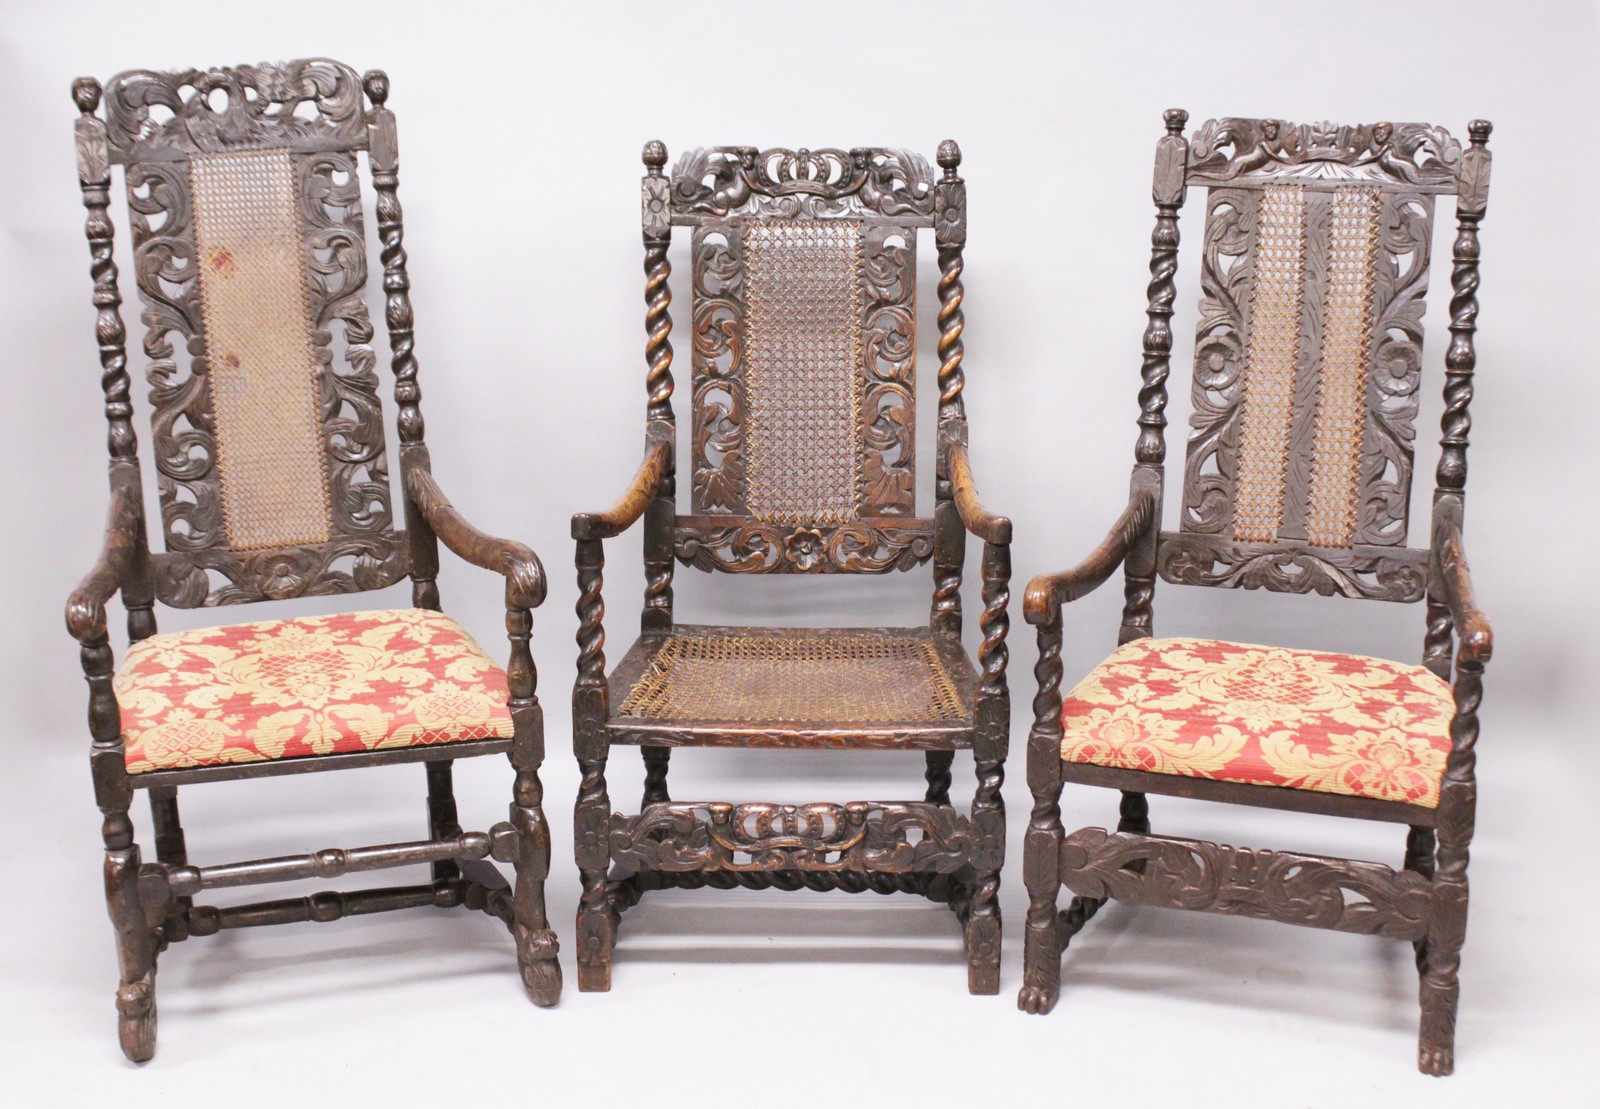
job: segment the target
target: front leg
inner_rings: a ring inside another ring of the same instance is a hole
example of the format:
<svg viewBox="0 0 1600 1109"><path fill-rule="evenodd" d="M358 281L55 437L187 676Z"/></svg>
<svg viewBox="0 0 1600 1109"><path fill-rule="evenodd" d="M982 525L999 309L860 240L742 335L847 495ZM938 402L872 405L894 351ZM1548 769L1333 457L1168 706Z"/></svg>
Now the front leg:
<svg viewBox="0 0 1600 1109"><path fill-rule="evenodd" d="M516 882L513 893L513 926L521 974L527 994L536 1005L547 1007L557 1004L562 986L556 933L549 927L545 903L545 883L550 867L550 833L542 808L543 790L538 773L544 754L542 709L536 695L536 675L529 646L532 624L531 611L514 605L507 610L506 623L512 646L512 659L507 671L514 736L510 758L516 774L510 817L517 836Z"/></svg>
<svg viewBox="0 0 1600 1109"><path fill-rule="evenodd" d="M1034 669L1039 687L1034 703L1036 719L1029 738L1026 772L1034 803L1024 844L1023 874L1029 897L1024 956L1024 984L1018 996L1018 1009L1032 1014L1048 1013L1059 999L1062 937L1058 922L1059 852L1064 833L1059 802L1062 789L1061 766L1061 707L1060 684L1062 678L1060 610L1056 609L1049 621L1038 628L1039 660Z"/></svg>
<svg viewBox="0 0 1600 1109"><path fill-rule="evenodd" d="M608 893L610 805L604 773L607 760L603 754L597 758L579 760L582 777L575 816L575 852L583 889L577 916L579 989L584 992L607 992L610 987L610 968L617 924Z"/></svg>
<svg viewBox="0 0 1600 1109"><path fill-rule="evenodd" d="M1010 705L1006 680L1010 554L1008 544L985 542L982 572L984 609L979 623L984 636L979 651L980 673L975 750L978 783L972 809L974 835L973 886L966 926L966 942L969 964L969 991L974 994L998 994L1001 950L1001 917L998 899L1001 869L1004 859L1005 813L1001 790L1004 779L1004 760L1009 745Z"/></svg>

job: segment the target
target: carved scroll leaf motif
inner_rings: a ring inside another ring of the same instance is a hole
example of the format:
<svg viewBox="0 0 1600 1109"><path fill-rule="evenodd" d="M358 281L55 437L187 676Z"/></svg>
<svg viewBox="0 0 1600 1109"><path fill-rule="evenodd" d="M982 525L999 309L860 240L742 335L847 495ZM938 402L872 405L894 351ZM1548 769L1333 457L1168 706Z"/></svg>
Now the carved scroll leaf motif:
<svg viewBox="0 0 1600 1109"><path fill-rule="evenodd" d="M863 870L898 873L917 872L954 873L967 866L974 848L970 820L947 806L910 802L786 805L760 802L741 804L660 802L649 804L637 818L614 814L611 819L611 859L622 870L832 871Z"/></svg>
<svg viewBox="0 0 1600 1109"><path fill-rule="evenodd" d="M915 152L877 148L801 150L771 149L761 152L752 147L714 147L686 151L673 169L671 197L675 212L725 216L745 213L812 217L870 212L886 216L913 216L931 218L933 210L931 166Z"/></svg>
<svg viewBox="0 0 1600 1109"><path fill-rule="evenodd" d="M932 557L932 530L926 521L908 521L906 526L875 525L859 522L832 527L794 528L758 523L703 529L679 528L673 548L678 560L701 569L743 573L777 572L786 573L855 572L874 573L910 569Z"/></svg>
<svg viewBox="0 0 1600 1109"><path fill-rule="evenodd" d="M328 59L307 59L287 63L172 72L130 71L113 78L106 91L108 132L113 150L129 161L164 161L188 155L267 146L288 146L297 150L361 148L365 141L360 82L353 69ZM315 109L307 114L298 111L303 103ZM164 118L158 118L152 109L162 110Z"/></svg>
<svg viewBox="0 0 1600 1109"><path fill-rule="evenodd" d="M1209 198L1202 257L1200 318L1197 328L1190 437L1185 467L1185 489L1182 524L1184 530L1218 535L1232 530L1234 484L1236 476L1231 460L1237 451L1244 378L1244 346L1248 328L1247 318L1254 268L1251 250L1255 228L1256 196L1240 190L1214 189Z"/></svg>
<svg viewBox="0 0 1600 1109"><path fill-rule="evenodd" d="M112 82L112 105L121 104L123 141L131 143L127 176L137 282L144 305L155 455L167 551L154 559L157 590L163 602L183 607L379 588L397 580L405 571L404 554L393 528L371 325L365 302L366 261L356 161L352 151L334 149L335 140L356 146L366 138L354 72L334 63L309 62L285 68L247 67L211 75L134 73ZM330 543L255 551L229 551L220 500L218 462L194 237L193 202L184 157L211 149L308 141L316 138L316 148L294 156L315 354L320 364L319 395L335 538ZM190 103L203 92L220 86L230 93L223 119L205 122L212 107ZM290 105L313 102L320 111L310 120L291 115ZM148 118L150 105L164 105L176 114L162 124ZM180 368L179 343L191 359L187 374ZM254 99L242 96L245 87L258 89Z"/></svg>
<svg viewBox="0 0 1600 1109"><path fill-rule="evenodd" d="M693 504L696 512L737 515L746 515L746 481L743 432L747 417L743 380L744 332L742 238L730 228L697 229L693 243L693 289L694 449Z"/></svg>
<svg viewBox="0 0 1600 1109"><path fill-rule="evenodd" d="M1433 201L1429 195L1402 191L1387 194L1383 209L1375 283L1372 365L1369 381L1361 475L1362 501L1358 508L1356 542L1374 545L1400 545L1406 543L1414 457L1415 420L1418 412L1423 327L1432 231Z"/></svg>
<svg viewBox="0 0 1600 1109"><path fill-rule="evenodd" d="M1326 123L1298 124L1286 121L1225 117L1204 122L1191 138L1187 180L1192 183L1224 183L1252 177L1291 177L1312 180L1370 180L1454 191L1462 154L1459 143L1443 129L1417 123L1344 125Z"/></svg>
<svg viewBox="0 0 1600 1109"><path fill-rule="evenodd" d="M1380 864L1246 849L1208 842L1112 832L1088 827L1065 837L1060 854L1063 882L1078 896L1205 911L1412 940L1426 935L1431 898L1427 879L1413 871L1394 871Z"/></svg>
<svg viewBox="0 0 1600 1109"><path fill-rule="evenodd" d="M1316 552L1298 545L1220 543L1164 532L1158 554L1158 571L1167 580L1182 584L1268 589L1277 592L1302 593L1403 602L1419 601L1425 594L1426 575L1421 558L1402 550L1392 556L1371 554L1353 550Z"/></svg>

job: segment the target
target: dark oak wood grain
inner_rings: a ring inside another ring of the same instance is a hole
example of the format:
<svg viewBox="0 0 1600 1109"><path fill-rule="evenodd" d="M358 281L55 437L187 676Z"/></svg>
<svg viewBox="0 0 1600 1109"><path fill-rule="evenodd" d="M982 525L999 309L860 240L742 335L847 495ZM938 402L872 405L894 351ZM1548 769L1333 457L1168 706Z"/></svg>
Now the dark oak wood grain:
<svg viewBox="0 0 1600 1109"><path fill-rule="evenodd" d="M1420 1070L1441 1076L1453 1070L1459 962L1467 909L1466 871L1476 803L1475 756L1483 667L1492 652L1492 631L1474 601L1461 532L1475 351L1480 223L1487 204L1489 124L1473 121L1468 146L1427 124L1315 125L1231 118L1208 121L1186 140L1187 112L1171 110L1157 146L1153 192L1155 211L1131 501L1100 546L1076 568L1032 579L1023 609L1038 633L1034 719L1028 742L1028 778L1033 801L1022 861L1029 902L1021 1009L1046 1013L1060 996L1061 951L1107 900L1235 914L1412 940L1421 977ZM1105 583L1121 565L1126 587L1118 643L1151 635L1154 580L1427 604L1423 664L1453 684L1451 740L1437 807L1062 761L1062 607ZM1408 825L1403 866L1250 849L1149 834L1149 793ZM1434 196L1457 197L1444 413L1430 543L1405 546ZM1179 529L1160 529L1179 214L1191 184L1208 191L1201 257L1202 310L1197 339L1191 428ZM1247 378L1282 367L1283 437L1243 448ZM1064 829L1059 798L1066 781L1119 790L1119 828ZM1364 258L1369 279L1360 291L1366 315L1340 321L1320 315L1323 292L1354 259ZM1304 265L1296 301L1263 292L1287 259ZM1348 422L1317 424L1322 411L1341 404ZM1344 326L1345 350L1329 353L1335 326ZM1064 911L1056 903L1063 884L1076 895ZM1348 507L1328 500L1344 480Z"/></svg>

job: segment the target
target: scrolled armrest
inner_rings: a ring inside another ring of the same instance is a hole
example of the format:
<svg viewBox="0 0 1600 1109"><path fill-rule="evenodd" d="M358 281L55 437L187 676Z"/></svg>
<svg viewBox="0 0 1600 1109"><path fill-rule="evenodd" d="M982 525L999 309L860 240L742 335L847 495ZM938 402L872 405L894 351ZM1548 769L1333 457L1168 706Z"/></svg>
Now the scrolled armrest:
<svg viewBox="0 0 1600 1109"><path fill-rule="evenodd" d="M597 513L576 513L572 520L572 537L580 541L606 539L623 533L639 519L655 496L670 465L673 446L669 425L663 425L660 429L652 428L647 440L645 455L624 494L609 510Z"/></svg>
<svg viewBox="0 0 1600 1109"><path fill-rule="evenodd" d="M536 608L545 600L547 587L544 569L536 554L525 544L488 535L473 527L448 501L431 472L422 466L411 466L405 473L406 495L441 542L457 556L478 567L498 573L506 578L506 600L509 607Z"/></svg>
<svg viewBox="0 0 1600 1109"><path fill-rule="evenodd" d="M94 566L69 596L65 610L68 632L82 644L105 636L107 621L105 606L127 582L133 566L138 546L143 507L140 488L134 482L113 487L101 551Z"/></svg>
<svg viewBox="0 0 1600 1109"><path fill-rule="evenodd" d="M1004 545L1011 543L1012 525L1008 518L991 513L984 508L977 492L967 447L963 442L951 443L948 449L948 466L954 502L963 525L973 535L989 543Z"/></svg>
<svg viewBox="0 0 1600 1109"><path fill-rule="evenodd" d="M1434 543L1430 568L1438 591L1450 613L1457 640L1457 654L1460 659L1481 664L1487 662L1493 654L1493 635L1491 625L1475 604L1471 579L1460 529L1453 522L1442 527Z"/></svg>
<svg viewBox="0 0 1600 1109"><path fill-rule="evenodd" d="M1103 584L1126 558L1134 545L1153 524L1155 499L1149 490L1139 490L1133 494L1127 506L1101 544L1077 567L1057 573L1038 575L1028 583L1024 599L1024 616L1029 623L1040 624L1048 622L1064 603L1078 599Z"/></svg>

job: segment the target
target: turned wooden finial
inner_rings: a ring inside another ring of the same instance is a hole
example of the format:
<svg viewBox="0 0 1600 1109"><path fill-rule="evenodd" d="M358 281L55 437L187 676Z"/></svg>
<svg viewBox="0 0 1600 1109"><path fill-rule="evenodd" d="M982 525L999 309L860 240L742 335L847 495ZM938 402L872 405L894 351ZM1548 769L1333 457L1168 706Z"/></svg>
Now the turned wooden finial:
<svg viewBox="0 0 1600 1109"><path fill-rule="evenodd" d="M958 144L953 140L948 139L941 142L938 147L936 157L938 163L944 170L947 179L953 179L962 159L961 151Z"/></svg>
<svg viewBox="0 0 1600 1109"><path fill-rule="evenodd" d="M72 82L72 94L74 102L82 114L87 115L93 114L99 106L102 94L102 87L99 81L91 77L79 77Z"/></svg>
<svg viewBox="0 0 1600 1109"><path fill-rule="evenodd" d="M382 108L385 104L390 92L389 78L386 72L378 69L367 71L362 80L364 90L374 107Z"/></svg>
<svg viewBox="0 0 1600 1109"><path fill-rule="evenodd" d="M1493 129L1493 125L1490 121L1483 119L1476 119L1469 122L1468 127L1472 145L1476 147L1485 147Z"/></svg>
<svg viewBox="0 0 1600 1109"><path fill-rule="evenodd" d="M1190 116L1186 110L1179 108L1167 109L1163 114L1167 131L1174 135L1180 135Z"/></svg>
<svg viewBox="0 0 1600 1109"><path fill-rule="evenodd" d="M651 176L660 176L667 159L667 150L665 144L660 140L653 139L644 144L641 156L643 164L647 167Z"/></svg>

